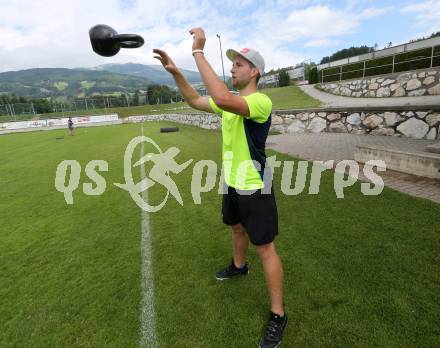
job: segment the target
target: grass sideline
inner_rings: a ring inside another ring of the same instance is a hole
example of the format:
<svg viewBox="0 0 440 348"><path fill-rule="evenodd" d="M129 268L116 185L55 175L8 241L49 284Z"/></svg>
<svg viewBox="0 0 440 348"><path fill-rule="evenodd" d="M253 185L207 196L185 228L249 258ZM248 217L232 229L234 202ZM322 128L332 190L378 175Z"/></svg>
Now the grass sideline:
<svg viewBox="0 0 440 348"><path fill-rule="evenodd" d="M145 105L141 106L125 107L102 109L96 109L85 111L78 111L72 112L40 114L39 118L41 119L74 116L83 116L98 115L116 113L123 118L131 116L150 114L173 113L199 113L199 111L188 107L187 103L183 102L172 104ZM315 108L320 106L320 102L304 93L299 87L295 86L287 86L289 87L271 88L264 89L260 91L266 93L272 100L274 110L280 109ZM8 116L0 116L0 123L12 121L14 117ZM33 118L33 115L18 115L18 120L28 120Z"/></svg>
<svg viewBox="0 0 440 348"><path fill-rule="evenodd" d="M140 135L140 124L123 125L77 129L75 137L68 137L65 130L0 136L0 212L4 223L0 236L0 346L75 346L96 347L103 346L128 347L137 346L139 337L140 269L140 212L127 193L111 184L123 182L123 156L125 147L133 137ZM404 346L437 347L440 337L440 304L437 299L440 288L440 231L434 227L440 225L440 205L385 188L381 196L371 197L361 195L359 182L345 190L346 199L337 199L333 190L333 172L324 172L319 195L284 196L280 191L280 170L274 174L280 225L277 249L283 260L285 275L285 302L290 321L281 347L355 347L399 347ZM153 256L157 334L161 347L252 347L256 345L266 320L269 304L261 265L253 247L249 254L251 273L247 278L229 282L216 282L213 273L230 261L231 253L230 232L221 222L220 212L221 200L216 190L202 194L202 205L194 204L190 193L192 166L174 178L185 203L182 207L171 197L162 211L150 215ZM159 144L163 151L173 145L181 149L176 161L211 159L220 164L221 132L180 125L179 133L161 134L158 129L171 123L144 123L145 133ZM55 169L63 159L76 159L83 168L79 189L73 194L75 205L67 206L62 195L54 189ZM87 196L82 193L82 184L89 181L83 171L90 159L103 159L109 162L109 171L103 174L108 188L102 196ZM162 199L163 189L155 185L149 192L150 203L157 203ZM288 156L277 154L277 160L293 160ZM139 170L133 170L137 183Z"/></svg>

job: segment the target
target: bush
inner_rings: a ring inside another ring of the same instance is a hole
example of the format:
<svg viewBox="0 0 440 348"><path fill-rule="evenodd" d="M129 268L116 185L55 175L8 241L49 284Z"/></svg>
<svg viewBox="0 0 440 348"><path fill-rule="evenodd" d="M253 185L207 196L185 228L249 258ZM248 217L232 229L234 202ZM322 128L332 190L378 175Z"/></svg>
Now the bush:
<svg viewBox="0 0 440 348"><path fill-rule="evenodd" d="M433 67L435 67L440 66L440 46L436 46L434 49L434 56L438 56L433 58Z"/></svg>
<svg viewBox="0 0 440 348"><path fill-rule="evenodd" d="M432 48L426 48L418 50L399 54L395 56L395 72L400 72L412 70L425 68L429 68L431 63L431 58Z"/></svg>
<svg viewBox="0 0 440 348"><path fill-rule="evenodd" d="M370 76L393 73L392 72L393 70L392 65L393 61L393 57L392 56L388 56L388 57L377 58L372 60L366 61L366 67L365 76Z"/></svg>
<svg viewBox="0 0 440 348"><path fill-rule="evenodd" d="M308 78L309 84L314 84L319 82L318 70L317 67L312 67L309 73L309 80Z"/></svg>
<svg viewBox="0 0 440 348"><path fill-rule="evenodd" d="M339 81L340 77L340 67L334 67L332 68L324 69L320 72L323 74L322 79L323 82L328 82Z"/></svg>
<svg viewBox="0 0 440 348"><path fill-rule="evenodd" d="M365 63L361 62L359 63L355 63L344 66L342 66L342 80L358 78L363 77L363 70L364 64Z"/></svg>
<svg viewBox="0 0 440 348"><path fill-rule="evenodd" d="M290 78L287 72L288 71L282 70L279 74L279 87L289 86L290 84Z"/></svg>

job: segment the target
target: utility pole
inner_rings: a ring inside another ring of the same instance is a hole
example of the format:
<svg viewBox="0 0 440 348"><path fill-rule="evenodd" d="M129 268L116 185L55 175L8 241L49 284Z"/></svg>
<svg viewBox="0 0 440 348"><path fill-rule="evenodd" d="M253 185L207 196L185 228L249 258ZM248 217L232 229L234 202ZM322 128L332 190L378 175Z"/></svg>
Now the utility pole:
<svg viewBox="0 0 440 348"><path fill-rule="evenodd" d="M17 120L16 117L14 106L14 104L10 104L10 108L14 117L15 122Z"/></svg>
<svg viewBox="0 0 440 348"><path fill-rule="evenodd" d="M223 77L224 83L226 83L225 78L224 65L223 60L222 47L221 40L221 36L218 34L215 35L217 36L219 40L220 50L220 54L222 66Z"/></svg>

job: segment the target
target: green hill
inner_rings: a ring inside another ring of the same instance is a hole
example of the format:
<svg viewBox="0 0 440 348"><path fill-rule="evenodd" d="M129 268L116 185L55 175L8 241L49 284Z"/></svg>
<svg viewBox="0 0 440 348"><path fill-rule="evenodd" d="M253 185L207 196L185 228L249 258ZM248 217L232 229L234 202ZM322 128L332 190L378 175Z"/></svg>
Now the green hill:
<svg viewBox="0 0 440 348"><path fill-rule="evenodd" d="M174 80L170 74L164 70L164 68L160 65L147 65L141 64L128 63L124 64L107 64L99 66L92 70L101 70L116 73L140 77L146 78L158 84L164 85L175 86ZM201 82L201 78L199 72L182 69L181 70L186 77L190 83L197 83Z"/></svg>
<svg viewBox="0 0 440 348"><path fill-rule="evenodd" d="M126 64L107 64L92 68L65 69L61 68L42 68L0 73L0 94L14 94L19 96L36 97L65 97L69 98L91 96L95 94L110 94L133 93L137 90L147 90L149 84L169 85L174 88L175 82L171 75L165 71L161 65L147 65L128 63ZM197 71L182 70L190 83L201 83L201 78Z"/></svg>
<svg viewBox="0 0 440 348"><path fill-rule="evenodd" d="M19 71L0 73L0 93L6 93L32 97L75 97L90 96L94 94L131 93L137 90L147 90L148 85L154 82L144 77L139 77L114 73L106 71L100 71L81 69L42 68L40 69L31 69Z"/></svg>

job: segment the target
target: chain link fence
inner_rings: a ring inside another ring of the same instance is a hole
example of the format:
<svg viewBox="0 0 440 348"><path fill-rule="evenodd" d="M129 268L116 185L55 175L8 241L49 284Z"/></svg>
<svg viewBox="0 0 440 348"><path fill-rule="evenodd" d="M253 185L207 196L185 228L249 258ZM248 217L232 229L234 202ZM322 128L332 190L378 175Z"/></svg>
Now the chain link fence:
<svg viewBox="0 0 440 348"><path fill-rule="evenodd" d="M25 120L40 119L74 116L80 116L82 112L85 115L103 115L115 113L114 108L120 108L147 105L149 105L146 96L140 96L137 98L131 98L127 96L122 96L118 97L82 98L78 98L72 101L47 103L36 102L14 103L8 103L0 104L0 122L19 121ZM175 101L173 98L171 102L177 102L181 101L181 97L176 94ZM157 98L156 104L162 104L161 98Z"/></svg>

